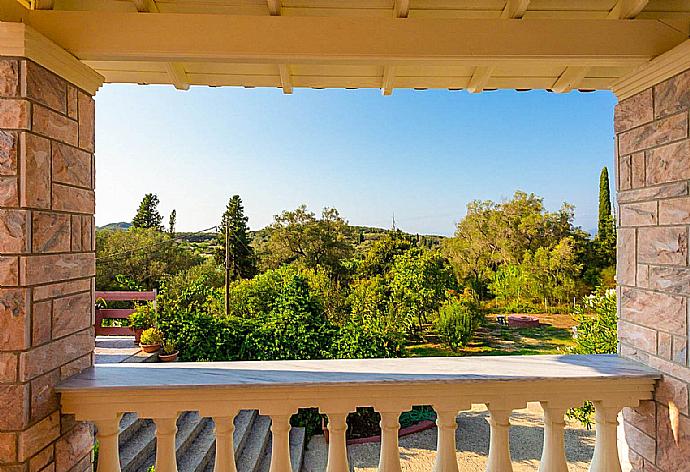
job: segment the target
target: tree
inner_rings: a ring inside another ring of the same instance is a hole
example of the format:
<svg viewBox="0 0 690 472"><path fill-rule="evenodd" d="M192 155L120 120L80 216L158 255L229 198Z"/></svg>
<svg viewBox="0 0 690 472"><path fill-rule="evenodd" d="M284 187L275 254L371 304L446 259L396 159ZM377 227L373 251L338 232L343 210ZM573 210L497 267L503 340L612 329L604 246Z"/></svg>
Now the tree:
<svg viewBox="0 0 690 472"><path fill-rule="evenodd" d="M545 209L542 198L535 195L517 191L512 199L499 203L488 201L474 201L467 205L467 215L458 223L454 237L445 240L443 245L444 253L452 263L460 280L470 285L480 298L487 298L489 285L499 267L505 264L521 264L526 252L534 253L541 247L552 248L565 237L571 236L575 230L572 223L574 216L574 208L566 202L557 212L550 212Z"/></svg>
<svg viewBox="0 0 690 472"><path fill-rule="evenodd" d="M216 261L220 264L224 264L226 256L226 230L227 230L229 266L234 279L247 279L253 277L256 273L256 259L254 250L251 244L251 238L249 233L248 218L244 213L242 201L239 195L234 195L229 200L222 216L217 235L217 244Z"/></svg>
<svg viewBox="0 0 690 472"><path fill-rule="evenodd" d="M414 323L418 324L416 327L421 333L424 323L428 321L427 315L435 313L446 298L448 291L457 289L457 282L452 269L445 258L436 252L422 250L414 248L401 255L395 256L393 265L388 276L390 281L391 299L397 323L406 326L409 331L415 330Z"/></svg>
<svg viewBox="0 0 690 472"><path fill-rule="evenodd" d="M359 265L359 272L361 276L368 277L385 275L389 270L393 263L395 256L404 254L411 249L413 245L409 238L398 230L386 233L383 237L373 242L365 254Z"/></svg>
<svg viewBox="0 0 690 472"><path fill-rule="evenodd" d="M166 277L187 269L200 263L202 259L183 245L177 242L166 232L162 232L153 228L132 228L128 231L106 230L100 230L96 232L96 289L101 290L123 289L117 281L117 276L121 275L147 290L160 287L162 279Z"/></svg>
<svg viewBox="0 0 690 472"><path fill-rule="evenodd" d="M308 211L306 206L302 205L293 211L286 211L274 217L275 221L268 229L270 234L267 241L262 245L262 253L264 257L264 263L270 268L276 268L284 264L296 263L304 267L311 268L323 267L333 277L339 277L345 273L344 261L352 255L353 247L350 236L350 228L347 223L334 208L324 208L319 219L313 212Z"/></svg>
<svg viewBox="0 0 690 472"><path fill-rule="evenodd" d="M609 177L607 167L603 167L600 176L599 203L598 226L597 235L595 241L596 250L599 261L598 262L599 268L605 268L615 264L616 252L616 236L615 221L612 212Z"/></svg>
<svg viewBox="0 0 690 472"><path fill-rule="evenodd" d="M177 210L173 209L169 217L169 222L168 226L170 235L174 237L175 236L176 216L176 211Z"/></svg>
<svg viewBox="0 0 690 472"><path fill-rule="evenodd" d="M147 193L142 200L139 206L136 214L132 221L132 226L135 228L144 228L155 229L159 231L164 230L161 224L163 219L158 210L159 200L155 194L151 193Z"/></svg>

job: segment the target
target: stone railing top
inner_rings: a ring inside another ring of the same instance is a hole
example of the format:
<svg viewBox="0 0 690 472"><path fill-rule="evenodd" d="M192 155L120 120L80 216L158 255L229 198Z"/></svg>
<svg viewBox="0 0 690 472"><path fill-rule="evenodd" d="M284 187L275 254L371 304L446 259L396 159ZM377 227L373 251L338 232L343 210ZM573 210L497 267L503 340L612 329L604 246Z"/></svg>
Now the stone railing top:
<svg viewBox="0 0 690 472"><path fill-rule="evenodd" d="M166 389L237 387L288 387L343 386L401 384L458 384L511 381L547 381L635 379L658 379L659 375L655 370L630 360L613 355L544 355L540 356L514 356L447 358L423 358L274 361L151 364L102 364L88 369L62 383L57 389L61 392Z"/></svg>

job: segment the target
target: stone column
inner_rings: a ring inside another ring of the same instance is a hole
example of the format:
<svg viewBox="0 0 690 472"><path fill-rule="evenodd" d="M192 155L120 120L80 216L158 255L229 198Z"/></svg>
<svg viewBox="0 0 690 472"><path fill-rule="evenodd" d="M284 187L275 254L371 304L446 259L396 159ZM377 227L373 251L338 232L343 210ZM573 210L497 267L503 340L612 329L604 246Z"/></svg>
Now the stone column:
<svg viewBox="0 0 690 472"><path fill-rule="evenodd" d="M95 259L94 229L94 101L89 94L29 59L0 56L0 411L0 471L81 471L89 468L93 440L90 426L61 415L54 387L62 380L92 365L94 344L93 324Z"/></svg>
<svg viewBox="0 0 690 472"><path fill-rule="evenodd" d="M688 135L690 99L690 71L686 71L620 102L615 111L615 128L617 140L617 196L619 212L618 230L619 336L621 354L656 368L665 373L656 391L656 400L642 403L639 408L624 410L626 436L631 449L630 458L635 470L674 472L687 469L690 455L690 423L688 399L690 372L688 361L688 328L690 285L690 271L688 257L688 240L690 228L690 140Z"/></svg>

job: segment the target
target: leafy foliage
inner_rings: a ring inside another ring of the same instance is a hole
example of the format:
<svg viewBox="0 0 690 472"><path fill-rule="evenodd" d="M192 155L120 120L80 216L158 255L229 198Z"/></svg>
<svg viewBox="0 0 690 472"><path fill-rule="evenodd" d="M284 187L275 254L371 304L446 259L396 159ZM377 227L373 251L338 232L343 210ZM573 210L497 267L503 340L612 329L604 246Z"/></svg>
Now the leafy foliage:
<svg viewBox="0 0 690 472"><path fill-rule="evenodd" d="M164 339L163 340L163 335L161 331L157 328L149 328L144 330L141 336L140 340L142 345L149 345L162 344Z"/></svg>
<svg viewBox="0 0 690 472"><path fill-rule="evenodd" d="M594 354L615 353L617 349L617 318L616 295L615 290L599 290L592 294L583 298L581 303L575 307L574 316L577 322L577 335L575 339L576 345L574 352L580 354Z"/></svg>
<svg viewBox="0 0 690 472"><path fill-rule="evenodd" d="M334 276L341 275L345 272L343 262L353 254L353 249L350 232L350 228L345 220L341 218L337 210L333 208L325 208L318 219L314 213L307 210L306 206L302 205L293 211L286 211L276 216L273 224L269 227L270 233L269 239L261 245L261 252L265 266L269 268L276 268L284 264L296 263L303 267L315 269L321 267Z"/></svg>
<svg viewBox="0 0 690 472"><path fill-rule="evenodd" d="M575 338L575 345L573 352L579 354L600 354L615 353L617 349L617 311L616 292L612 289L605 290L601 289L583 298L582 302L575 307L574 316L577 322L577 334ZM590 429L593 423L592 418L595 411L593 404L588 401L581 407L571 409L566 413L570 417L577 420Z"/></svg>
<svg viewBox="0 0 690 472"><path fill-rule="evenodd" d="M132 220L132 226L136 228L153 229L160 231L164 230L161 224L163 219L158 210L159 200L155 194L151 193L147 193L143 198L139 206L136 214Z"/></svg>
<svg viewBox="0 0 690 472"><path fill-rule="evenodd" d="M201 263L201 259L189 249L176 241L167 233L161 232L154 228L137 228L133 227L126 231L97 231L96 236L96 255L97 259L96 276L96 287L100 290L118 289L117 275L123 275L139 287L149 290L159 287L162 279L167 276L172 275Z"/></svg>
<svg viewBox="0 0 690 472"><path fill-rule="evenodd" d="M129 326L133 329L147 329L155 326L157 321L156 313L152 303L146 303L135 307L133 312L129 316Z"/></svg>
<svg viewBox="0 0 690 472"><path fill-rule="evenodd" d="M241 279L251 278L256 272L256 258L249 233L248 219L245 215L242 201L239 195L234 195L228 202L217 233L217 239L216 260L218 264L224 264L226 257L226 230L228 239L227 246L228 266L234 279L243 278Z"/></svg>
<svg viewBox="0 0 690 472"><path fill-rule="evenodd" d="M454 351L466 345L471 339L480 321L480 312L479 307L470 290L468 289L461 295L446 302L441 308L435 324L436 329L439 335L446 344Z"/></svg>
<svg viewBox="0 0 690 472"><path fill-rule="evenodd" d="M457 288L456 280L451 267L441 255L435 252L416 250L411 250L403 254L394 257L394 262L390 272L390 281L391 299L397 323L405 327L408 331L412 331L415 326L421 332L423 323L428 322L428 315L436 312L441 304L445 299L448 290Z"/></svg>

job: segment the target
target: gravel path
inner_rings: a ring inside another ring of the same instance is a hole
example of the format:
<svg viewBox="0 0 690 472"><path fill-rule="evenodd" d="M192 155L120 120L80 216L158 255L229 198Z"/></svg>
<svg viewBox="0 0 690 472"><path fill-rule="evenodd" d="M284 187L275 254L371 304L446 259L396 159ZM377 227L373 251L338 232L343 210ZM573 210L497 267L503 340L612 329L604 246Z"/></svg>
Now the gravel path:
<svg viewBox="0 0 690 472"><path fill-rule="evenodd" d="M514 472L538 471L543 441L543 413L538 403L530 403L526 409L515 411L511 418L510 441ZM456 437L460 471L477 472L485 471L489 440L489 426L487 422L488 413L485 407L477 405L470 411L461 413L458 418L458 427ZM400 438L401 465L403 471L431 471L435 456L436 428ZM570 472L586 472L593 453L595 434L583 428L576 422L567 421L565 439ZM351 467L357 472L375 472L378 465L380 443L348 446ZM322 436L314 436L309 444L306 453L304 471L309 472L325 471L327 448Z"/></svg>

